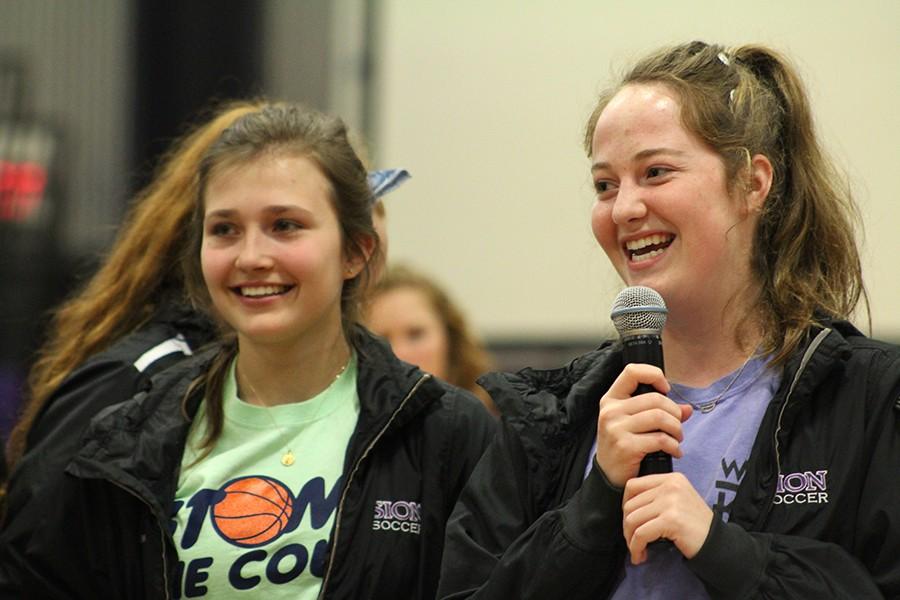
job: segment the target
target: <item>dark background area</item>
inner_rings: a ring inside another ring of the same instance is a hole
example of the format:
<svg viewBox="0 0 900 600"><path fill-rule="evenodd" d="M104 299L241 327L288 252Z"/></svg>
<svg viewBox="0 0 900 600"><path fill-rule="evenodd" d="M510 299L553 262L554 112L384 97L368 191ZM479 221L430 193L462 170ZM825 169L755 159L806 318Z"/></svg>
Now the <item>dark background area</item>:
<svg viewBox="0 0 900 600"><path fill-rule="evenodd" d="M135 0L117 5L106 2L13 2L4 5L6 25L0 27L0 261L0 419L0 437L12 427L26 372L40 343L52 309L94 271L133 193L149 182L161 153L211 106L221 101L266 95L264 47L265 12L277 4L248 0ZM109 144L97 144L96 132L109 110L118 113L120 126ZM76 173L84 181L108 176L110 193L97 195L90 185L80 185ZM320 58L328 54L321 37L302 42L307 52ZM322 105L321 81L308 80L310 95L302 101ZM303 10L313 17L329 14L327 3L312 2ZM104 155L119 160L117 173L103 172ZM84 72L59 89L57 82L74 70ZM77 11L87 13L82 25L67 18ZM46 175L43 184L35 181L34 170Z"/></svg>
<svg viewBox="0 0 900 600"><path fill-rule="evenodd" d="M212 106L226 100L263 96L299 102L340 114L373 145L377 140L373 120L378 73L372 58L380 6L377 0L54 0L5 0L0 17L0 219L0 411L0 437L4 437L14 422L27 370L40 343L52 309L92 274L115 234L118 223L135 192L149 182L161 153ZM499 369L555 366L594 345L582 340L496 340L489 344Z"/></svg>

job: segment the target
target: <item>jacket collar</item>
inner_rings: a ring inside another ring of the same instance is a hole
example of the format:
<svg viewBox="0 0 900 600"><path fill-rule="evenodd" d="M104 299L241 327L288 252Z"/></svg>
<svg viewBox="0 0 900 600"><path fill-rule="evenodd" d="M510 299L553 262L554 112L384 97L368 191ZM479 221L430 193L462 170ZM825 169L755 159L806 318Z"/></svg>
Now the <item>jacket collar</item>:
<svg viewBox="0 0 900 600"><path fill-rule="evenodd" d="M490 394L506 419L515 427L530 428L537 426L545 442L580 428L586 420L596 418L598 401L623 367L620 342L608 341L596 350L577 358L564 367L550 370L523 369L515 373L489 373L478 381ZM786 427L810 397L818 384L838 365L847 360L852 349L847 337L863 335L848 322L823 320L823 326L811 328L802 347L791 357L786 365L778 398L785 400L790 390L790 404L786 408L782 424ZM811 347L819 334L827 330L824 337Z"/></svg>
<svg viewBox="0 0 900 600"><path fill-rule="evenodd" d="M168 510L167 504L173 497L187 434L202 398L202 389L193 390L187 402L183 401L192 382L207 371L220 346L215 345L188 358L154 377L151 390L101 412L93 420L80 450L67 471L81 477L106 479L147 499L155 498L158 509ZM391 434L405 426L419 414L438 402L446 386L415 367L397 359L384 341L360 327L354 331L354 346L358 354L358 374L357 387L360 400L360 416L348 456L352 458L377 437Z"/></svg>
<svg viewBox="0 0 900 600"><path fill-rule="evenodd" d="M598 402L622 368L621 344L607 342L595 350L575 359L562 368L547 370L524 369L514 373L490 373L479 379L478 383L488 391L506 420L518 429L531 429L536 425L545 441L568 437L570 433L583 427L586 422L593 422L598 411Z"/></svg>
<svg viewBox="0 0 900 600"><path fill-rule="evenodd" d="M414 366L399 360L394 354L385 340L381 339L362 327L357 327L353 333L353 343L358 355L358 375L357 388L360 401L360 419L354 438L368 439L389 424L388 433L400 429L425 410L436 403L446 391L445 384Z"/></svg>

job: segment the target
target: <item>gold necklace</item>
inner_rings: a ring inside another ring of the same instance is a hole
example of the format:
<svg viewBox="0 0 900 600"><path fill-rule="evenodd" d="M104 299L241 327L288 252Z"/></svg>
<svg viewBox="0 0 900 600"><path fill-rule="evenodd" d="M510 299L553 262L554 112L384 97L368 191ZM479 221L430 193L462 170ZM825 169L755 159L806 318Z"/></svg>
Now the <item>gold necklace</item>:
<svg viewBox="0 0 900 600"><path fill-rule="evenodd" d="M731 388L735 382L739 379L745 368L756 354L755 352L749 355L735 375L729 382L725 389L713 399L699 404L695 404L686 399L673 385L669 389L676 394L682 401L692 406L694 409L699 410L703 415L713 411L723 399L725 395Z"/></svg>
<svg viewBox="0 0 900 600"><path fill-rule="evenodd" d="M244 376L245 382L256 400L264 409L273 425L279 431L281 439L286 439L286 432L285 428L279 425L272 414L270 409L271 407L264 402L261 397L255 390L251 382ZM290 446L286 446L280 461L283 466L290 467L295 463L295 458ZM337 373L328 387L338 380L348 367L352 354ZM321 403L313 417L313 421L317 418L319 410L321 410ZM238 390L238 397L241 398L240 390Z"/></svg>

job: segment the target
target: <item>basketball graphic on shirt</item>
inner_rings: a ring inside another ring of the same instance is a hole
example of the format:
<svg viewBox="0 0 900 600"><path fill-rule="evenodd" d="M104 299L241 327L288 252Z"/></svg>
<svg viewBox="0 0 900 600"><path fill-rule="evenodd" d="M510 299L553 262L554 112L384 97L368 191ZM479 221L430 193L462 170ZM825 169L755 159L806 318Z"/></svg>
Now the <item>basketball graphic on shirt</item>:
<svg viewBox="0 0 900 600"><path fill-rule="evenodd" d="M212 507L212 520L215 528L222 538L237 546L246 547L253 547L265 544L277 538L283 532L289 521L293 511L294 499L289 489L282 483L274 478L262 476L249 476L235 479L225 484L220 491L223 498Z"/></svg>

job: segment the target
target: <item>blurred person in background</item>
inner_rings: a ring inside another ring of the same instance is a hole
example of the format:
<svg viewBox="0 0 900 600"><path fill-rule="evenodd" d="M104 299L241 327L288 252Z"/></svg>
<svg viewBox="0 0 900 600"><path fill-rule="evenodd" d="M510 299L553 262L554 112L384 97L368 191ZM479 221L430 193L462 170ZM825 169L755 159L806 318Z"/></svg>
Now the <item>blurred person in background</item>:
<svg viewBox="0 0 900 600"><path fill-rule="evenodd" d="M475 381L489 370L492 363L488 353L469 325L462 311L452 300L447 292L431 278L406 266L391 266L381 278L372 286L365 304L365 322L373 332L387 339L399 358L454 385L470 391L480 398L491 413L497 415L497 410L487 393Z"/></svg>

